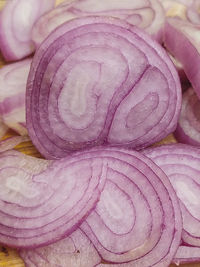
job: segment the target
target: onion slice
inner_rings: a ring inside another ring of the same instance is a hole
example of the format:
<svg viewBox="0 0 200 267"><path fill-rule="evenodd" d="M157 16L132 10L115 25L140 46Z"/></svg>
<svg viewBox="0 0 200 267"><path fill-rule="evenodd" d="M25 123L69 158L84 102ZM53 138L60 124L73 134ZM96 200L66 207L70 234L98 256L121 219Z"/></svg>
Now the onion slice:
<svg viewBox="0 0 200 267"><path fill-rule="evenodd" d="M108 167L106 184L95 210L91 212L81 226L81 228L91 240L104 261L116 263L127 263L119 266L168 266L173 258L180 243L182 228L182 220L177 197L168 179L160 169L151 161L137 152L126 150L112 148L105 148L97 149L95 148L85 153L85 158L97 155L100 157L107 157Z"/></svg>
<svg viewBox="0 0 200 267"><path fill-rule="evenodd" d="M75 18L92 15L97 16L105 16L116 17L124 20L131 24L136 25L140 28L144 29L155 38L159 41L161 41L162 35L162 30L164 25L165 19L164 12L162 6L158 0L124 0L120 3L119 1L111 0L100 0L102 1L94 0L77 0L69 2L63 3L41 17L33 27L32 38L37 47L41 44L41 43L55 28L59 26L63 23Z"/></svg>
<svg viewBox="0 0 200 267"><path fill-rule="evenodd" d="M31 54L34 50L34 45L31 39L31 34L32 28L34 24L40 16L54 7L55 0L14 0L10 1L6 1L6 4L0 14L0 48L2 53L4 57L7 61L12 61L21 59Z"/></svg>
<svg viewBox="0 0 200 267"><path fill-rule="evenodd" d="M75 267L93 267L100 263L101 259L93 245L86 235L79 229L78 229L68 237L62 240L51 245L39 248L32 250L21 250L20 255L27 265L33 266L50 267L60 266ZM30 262L31 262L36 265L31 265Z"/></svg>
<svg viewBox="0 0 200 267"><path fill-rule="evenodd" d="M196 262L200 262L200 249L199 247L195 247L185 246L183 245L179 247L175 256L173 260L173 264L174 262L178 267L180 264Z"/></svg>
<svg viewBox="0 0 200 267"><path fill-rule="evenodd" d="M139 29L121 20L105 17L95 17L91 16L73 20L60 26L44 41L35 54L29 76L27 86L26 111L28 132L35 146L47 158L61 158L73 151L101 144L121 145L133 148L139 149L160 140L170 133L175 130L181 106L181 91L180 82L175 68L162 47Z"/></svg>
<svg viewBox="0 0 200 267"><path fill-rule="evenodd" d="M196 246L200 247L200 214L199 210L200 196L200 181L199 177L200 171L200 150L192 146L179 144L173 144L144 150L143 153L150 158L165 172L169 179L176 192L179 199L183 220L183 227L182 238L184 243L192 246Z"/></svg>
<svg viewBox="0 0 200 267"><path fill-rule="evenodd" d="M0 193L0 242L12 247L32 248L53 243L70 234L83 222L83 220L95 206L103 188L106 177L106 166L101 159L85 158L83 154L78 157L74 156L68 159L53 162L30 157L22 154L16 151L9 151L0 154L0 176L1 180Z"/></svg>
<svg viewBox="0 0 200 267"><path fill-rule="evenodd" d="M21 135L27 135L26 123L25 114L25 103L26 85L30 68L31 63L32 59L27 59L22 61L10 64L3 66L0 70L0 114L5 124L10 128L14 130Z"/></svg>
<svg viewBox="0 0 200 267"><path fill-rule="evenodd" d="M185 72L194 89L200 98L200 57L199 38L199 34L200 26L196 26L186 21L176 18L168 18L164 31L164 42L166 47L173 56L178 59L183 66Z"/></svg>
<svg viewBox="0 0 200 267"><path fill-rule="evenodd" d="M182 143L189 144L197 146L200 146L200 112L199 114L200 106L200 101L196 94L192 88L190 88L183 94L183 98L181 112L177 128L174 134L176 139L180 142Z"/></svg>

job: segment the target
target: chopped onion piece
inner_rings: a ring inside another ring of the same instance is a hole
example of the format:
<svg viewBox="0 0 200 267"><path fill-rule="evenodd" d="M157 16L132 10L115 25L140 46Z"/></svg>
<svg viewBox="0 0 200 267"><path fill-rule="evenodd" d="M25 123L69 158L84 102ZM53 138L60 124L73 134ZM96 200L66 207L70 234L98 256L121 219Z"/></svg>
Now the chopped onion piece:
<svg viewBox="0 0 200 267"><path fill-rule="evenodd" d="M200 48L199 44L200 40L199 36L200 26L196 26L186 21L176 18L168 18L164 31L164 42L166 47L173 56L178 59L183 66L185 72L194 89L200 98Z"/></svg>
<svg viewBox="0 0 200 267"><path fill-rule="evenodd" d="M7 132L8 128L4 123L1 117L0 118L0 138L2 138L5 134Z"/></svg>
<svg viewBox="0 0 200 267"><path fill-rule="evenodd" d="M184 243L192 246L196 246L200 247L200 212L199 208L200 202L200 150L192 146L180 144L173 144L144 150L143 153L150 158L165 172L168 177L178 196L182 213L183 221L183 227L182 238Z"/></svg>
<svg viewBox="0 0 200 267"><path fill-rule="evenodd" d="M136 25L141 28L145 29L145 30L159 41L161 41L162 35L162 31L164 24L165 19L164 12L162 6L158 0L125 0L121 1L111 0L76 0L69 2L63 3L41 17L33 27L32 38L37 47L39 46L44 39L57 27L63 23L68 21L72 19L84 16L95 15L116 17L124 20L131 24Z"/></svg>
<svg viewBox="0 0 200 267"><path fill-rule="evenodd" d="M35 50L34 45L31 39L31 34L32 28L34 24L40 16L54 7L55 0L14 0L10 1L6 1L6 4L0 14L0 48L2 53L4 57L7 61L12 61L21 59L31 54Z"/></svg>
<svg viewBox="0 0 200 267"><path fill-rule="evenodd" d="M10 128L14 130L18 133L22 135L27 135L26 123L25 116L25 101L26 85L32 59L27 59L22 61L10 64L3 66L0 70L0 114L5 124Z"/></svg>
<svg viewBox="0 0 200 267"><path fill-rule="evenodd" d="M61 158L73 151L101 144L119 145L139 149L160 140L175 130L181 106L181 91L180 82L173 64L161 46L142 31L119 19L104 17L95 17L91 16L73 20L60 26L44 41L35 54L27 85L27 126L31 139L39 151L47 158Z"/></svg>
<svg viewBox="0 0 200 267"><path fill-rule="evenodd" d="M196 94L192 88L189 88L183 95L182 107L180 116L177 128L174 134L177 140L178 141L182 143L189 144L197 146L200 146L200 101Z"/></svg>

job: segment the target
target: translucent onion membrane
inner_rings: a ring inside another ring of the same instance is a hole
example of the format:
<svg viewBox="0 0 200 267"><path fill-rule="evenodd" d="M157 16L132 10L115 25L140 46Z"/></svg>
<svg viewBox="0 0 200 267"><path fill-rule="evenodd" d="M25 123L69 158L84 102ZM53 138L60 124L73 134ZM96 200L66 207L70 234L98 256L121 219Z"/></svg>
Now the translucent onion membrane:
<svg viewBox="0 0 200 267"><path fill-rule="evenodd" d="M200 249L199 247L195 247L185 246L183 245L179 247L177 252L173 260L173 264L174 263L179 266L180 264L196 262L200 262Z"/></svg>
<svg viewBox="0 0 200 267"><path fill-rule="evenodd" d="M115 17L122 19L126 21L131 24L135 25L146 30L150 34L160 42L162 38L162 30L164 25L165 17L164 11L161 4L158 0L125 0L121 1L111 0L76 0L69 2L63 3L41 17L33 27L32 38L37 47L56 27L57 27L63 23L72 19L84 16L95 15Z"/></svg>
<svg viewBox="0 0 200 267"><path fill-rule="evenodd" d="M198 146L200 146L200 101L196 94L192 88L189 88L183 95L182 107L180 116L176 131L174 133L176 138L179 142L193 145Z"/></svg>
<svg viewBox="0 0 200 267"><path fill-rule="evenodd" d="M107 180L99 202L94 210L86 219L80 227L88 236L98 251L104 261L112 263L125 263L121 266L136 266L140 267L149 266L168 266L176 250L180 243L180 238L182 230L182 220L176 195L168 179L154 163L137 152L126 150L103 148L101 150L93 148L88 155L94 158L96 153L101 157L110 157L108 165Z"/></svg>
<svg viewBox="0 0 200 267"><path fill-rule="evenodd" d="M101 259L98 254L96 250L91 242L83 232L79 229L75 230L70 236L60 241L48 246L31 250L21 250L20 255L24 261L27 267L35 266L36 267L53 267L57 266L78 267L93 267L100 263Z"/></svg>
<svg viewBox="0 0 200 267"><path fill-rule="evenodd" d="M123 149L101 147L82 152L78 152L70 157L52 162L41 160L36 164L35 160L16 152L3 152L1 158L1 177L2 181L0 189L1 207L0 242L9 245L19 247L37 247L43 244L50 244L64 237L68 236L79 227L92 243L103 260L118 263L124 263L126 267L134 264L139 267L156 266L168 266L172 260L177 250L181 240L182 224L182 219L177 197L168 179L158 166L140 153ZM58 262L65 262L66 256L63 251L66 247L58 244L51 247L35 249L35 252L45 258L55 267ZM59 248L63 247L62 251L51 255L51 249ZM28 260L34 262L37 257L29 255ZM91 250L91 244L84 248L84 253ZM100 260L95 252L95 256L89 260ZM77 250L81 245L81 241L77 240ZM62 243L68 242L63 238ZM69 226L74 224L70 231Z"/></svg>
<svg viewBox="0 0 200 267"><path fill-rule="evenodd" d="M197 246L200 247L200 214L199 210L200 200L200 150L192 146L180 144L174 144L172 145L168 145L144 150L144 154L150 158L165 172L169 179L176 192L179 199L183 220L183 226L182 239L185 245Z"/></svg>
<svg viewBox="0 0 200 267"><path fill-rule="evenodd" d="M30 69L31 59L25 59L25 60L3 66L0 70L0 115L4 123L10 128L14 130L21 135L27 135L26 123L25 114L25 100L26 88L27 80Z"/></svg>
<svg viewBox="0 0 200 267"><path fill-rule="evenodd" d="M178 59L183 66L185 72L194 89L200 98L200 57L199 36L200 26L196 26L186 21L176 18L168 18L164 31L164 42L166 47L173 56Z"/></svg>
<svg viewBox="0 0 200 267"><path fill-rule="evenodd" d="M31 54L35 50L34 45L31 39L31 33L33 25L38 19L40 16L54 7L55 0L14 0L10 1L6 1L6 4L0 14L0 48L2 53L4 57L7 61L12 61L21 59Z"/></svg>
<svg viewBox="0 0 200 267"><path fill-rule="evenodd" d="M106 168L103 163L103 159L85 159L84 154L78 157L74 156L67 160L53 162L30 157L15 151L9 151L0 154L0 175L1 179L0 192L0 211L1 215L0 224L0 242L12 247L20 247L31 248L50 244L73 232L82 222L83 220L94 207L100 196L100 192L102 191L106 177Z"/></svg>
<svg viewBox="0 0 200 267"><path fill-rule="evenodd" d="M181 88L177 73L171 61L162 47L139 29L118 19L103 17L85 17L79 19L75 19L58 27L42 44L37 51L34 57L27 85L27 97L26 101L27 125L30 137L37 148L46 158L60 158L73 151L100 144L112 144L125 146L138 149L149 145L160 140L170 133L175 130L181 106Z"/></svg>

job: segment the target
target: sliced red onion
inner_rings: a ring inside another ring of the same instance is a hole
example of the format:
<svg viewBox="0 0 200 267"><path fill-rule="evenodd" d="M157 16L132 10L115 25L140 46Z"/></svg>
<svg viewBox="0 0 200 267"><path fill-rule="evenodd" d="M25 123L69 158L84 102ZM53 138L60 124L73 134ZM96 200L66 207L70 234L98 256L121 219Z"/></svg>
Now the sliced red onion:
<svg viewBox="0 0 200 267"><path fill-rule="evenodd" d="M5 124L10 128L14 130L18 133L22 135L27 135L26 123L25 114L25 99L26 85L32 59L27 59L22 61L3 66L0 70L0 114Z"/></svg>
<svg viewBox="0 0 200 267"><path fill-rule="evenodd" d="M55 0L13 0L11 1L6 1L6 4L0 14L0 48L4 58L8 61L18 60L23 58L31 54L34 50L34 45L31 39L31 33L33 25L37 21L40 16L54 7Z"/></svg>
<svg viewBox="0 0 200 267"><path fill-rule="evenodd" d="M1 141L0 142L0 153L6 151L6 150L10 150L14 148L16 146L22 142L30 141L28 140L30 139L26 136L13 136L11 137L10 137Z"/></svg>
<svg viewBox="0 0 200 267"><path fill-rule="evenodd" d="M93 245L86 235L79 229L78 229L68 237L60 241L48 246L39 248L32 250L21 250L20 255L26 263L27 261L29 267L30 261L35 264L32 266L41 267L54 267L58 266L77 267L93 267L100 263L101 259Z"/></svg>
<svg viewBox="0 0 200 267"><path fill-rule="evenodd" d="M161 4L158 0L125 0L121 1L109 0L77 0L69 2L63 3L41 17L34 26L33 29L32 38L37 47L42 41L57 27L63 23L75 18L92 15L97 16L97 15L104 16L116 17L124 20L131 24L135 25L146 30L150 34L159 41L161 40L162 36L162 31L164 24L165 18L164 11Z"/></svg>
<svg viewBox="0 0 200 267"><path fill-rule="evenodd" d="M82 223L84 219L94 207L100 196L100 192L102 191L106 177L106 166L101 158L91 158L85 159L84 155L70 157L68 160L63 160L52 162L30 157L14 151L9 151L0 154L0 176L1 180L0 189L0 242L12 247L31 248L50 244L59 240L63 237L70 234Z"/></svg>
<svg viewBox="0 0 200 267"><path fill-rule="evenodd" d="M103 259L103 260L115 263L127 263L119 266L136 266L140 267L153 266L168 266L170 263L180 243L180 239L182 230L182 220L176 195L168 179L160 169L151 161L137 152L132 151L107 148L95 149L85 152L85 158L98 155L98 157L109 158L108 163L107 178L105 187L95 209L86 219L81 226L81 229L87 234Z"/></svg>
<svg viewBox="0 0 200 267"><path fill-rule="evenodd" d="M165 26L164 35L164 42L166 47L173 56L178 59L183 66L184 70L194 89L200 98L200 56L199 39L199 35L200 27L194 25L186 21L181 20L177 18L169 18Z"/></svg>
<svg viewBox="0 0 200 267"><path fill-rule="evenodd" d="M192 88L189 88L183 95L182 107L180 116L177 128L174 134L176 138L179 142L193 145L198 146L200 146L200 112L199 114L200 108L200 101L196 94Z"/></svg>
<svg viewBox="0 0 200 267"><path fill-rule="evenodd" d="M103 144L121 145L138 149L149 145L160 140L175 130L181 106L181 89L176 70L162 47L137 28L118 19L103 17L84 17L86 18L75 19L63 24L52 33L39 48L35 54L27 85L27 97L26 101L27 125L30 137L37 148L46 158L60 158L73 151L96 145Z"/></svg>
<svg viewBox="0 0 200 267"><path fill-rule="evenodd" d="M183 246L183 245L178 248L178 249L174 259L173 258L173 263L175 263L178 267L180 264L196 262L200 262L200 248L198 247L197 247Z"/></svg>
<svg viewBox="0 0 200 267"><path fill-rule="evenodd" d="M174 144L144 150L144 154L150 158L166 173L170 180L178 196L182 213L183 221L183 229L182 238L184 243L193 246L200 246L200 214L199 210L200 200L200 149L188 145Z"/></svg>

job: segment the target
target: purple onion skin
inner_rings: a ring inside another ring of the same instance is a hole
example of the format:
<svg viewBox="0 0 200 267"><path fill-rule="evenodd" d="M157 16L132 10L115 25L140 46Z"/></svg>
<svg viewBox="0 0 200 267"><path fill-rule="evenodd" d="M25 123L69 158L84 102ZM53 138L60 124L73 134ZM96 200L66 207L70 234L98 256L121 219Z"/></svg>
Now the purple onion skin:
<svg viewBox="0 0 200 267"><path fill-rule="evenodd" d="M86 18L75 19L59 27L44 41L35 54L29 76L27 85L26 108L27 126L29 134L34 144L43 156L50 159L62 158L72 152L97 145L112 145L133 148L138 150L159 141L175 130L181 107L181 91L180 82L175 68L162 47L139 29L118 19L102 17L84 17Z"/></svg>

